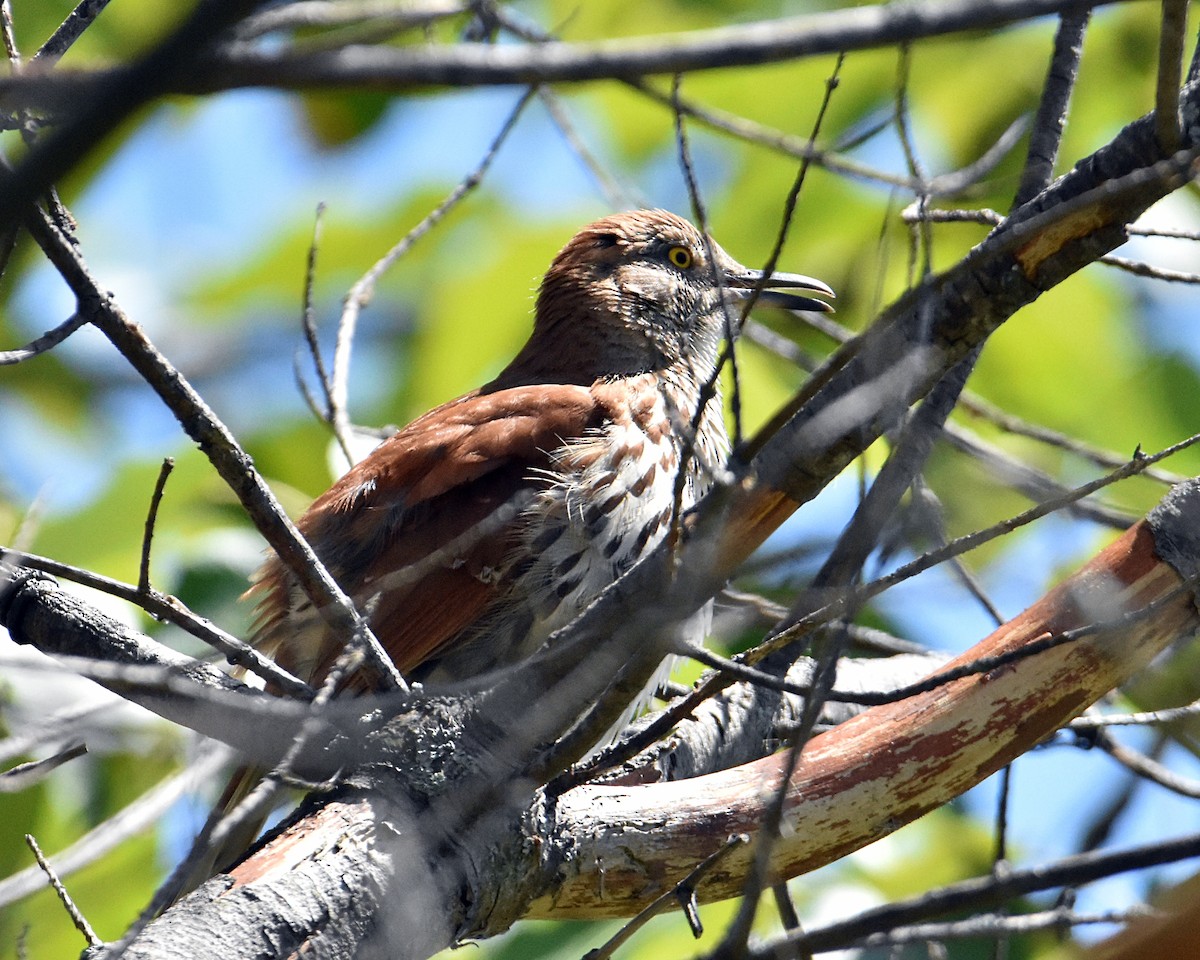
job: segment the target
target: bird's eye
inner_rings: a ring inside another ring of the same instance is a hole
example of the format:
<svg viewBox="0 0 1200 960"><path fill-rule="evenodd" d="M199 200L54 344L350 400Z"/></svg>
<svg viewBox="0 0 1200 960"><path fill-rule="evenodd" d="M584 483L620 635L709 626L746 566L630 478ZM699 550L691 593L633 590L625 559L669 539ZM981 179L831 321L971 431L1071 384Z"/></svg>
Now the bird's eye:
<svg viewBox="0 0 1200 960"><path fill-rule="evenodd" d="M668 260L676 267L682 269L687 269L693 264L693 256L690 250L683 246L676 245L669 249L667 255Z"/></svg>

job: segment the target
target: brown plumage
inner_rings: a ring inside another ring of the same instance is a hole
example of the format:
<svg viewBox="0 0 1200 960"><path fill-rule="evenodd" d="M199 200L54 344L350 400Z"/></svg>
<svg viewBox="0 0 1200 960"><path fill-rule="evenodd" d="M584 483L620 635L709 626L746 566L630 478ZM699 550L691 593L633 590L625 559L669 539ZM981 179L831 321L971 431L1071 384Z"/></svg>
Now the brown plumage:
<svg viewBox="0 0 1200 960"><path fill-rule="evenodd" d="M674 510L691 506L709 485L726 446L719 395L699 411L701 388L714 374L720 342L756 283L766 287L761 299L790 309L829 310L825 302L771 288L784 287L833 295L827 286L808 277L778 273L767 278L738 264L685 220L663 211L638 211L604 218L582 229L554 259L540 288L531 338L495 380L420 417L377 448L315 501L297 524L341 587L351 597L402 674L428 683L472 677L528 656L669 533ZM249 595L259 603L253 640L295 674L316 684L325 677L346 641L331 631L274 555L256 573ZM243 851L258 828L250 823L195 873L196 882ZM230 809L258 777L245 769L231 783L219 807ZM346 684L353 690L370 689L376 678L359 674ZM704 612L689 622L686 629L707 630Z"/></svg>
<svg viewBox="0 0 1200 960"><path fill-rule="evenodd" d="M638 211L604 218L582 229L555 258L540 288L532 335L497 379L422 416L389 439L314 502L298 525L343 589L364 612L384 648L404 674L428 681L469 677L527 656L657 543L670 528L678 472L684 463L683 508L690 506L706 488L726 446L718 397L697 417L701 385L712 376L726 323L762 275L739 265L686 221L663 211ZM317 682L343 649L278 560L272 556L257 574L251 594L260 604L255 640L291 671ZM775 273L764 285L830 293L828 286L806 277ZM794 309L829 309L822 301L769 290L764 298Z"/></svg>

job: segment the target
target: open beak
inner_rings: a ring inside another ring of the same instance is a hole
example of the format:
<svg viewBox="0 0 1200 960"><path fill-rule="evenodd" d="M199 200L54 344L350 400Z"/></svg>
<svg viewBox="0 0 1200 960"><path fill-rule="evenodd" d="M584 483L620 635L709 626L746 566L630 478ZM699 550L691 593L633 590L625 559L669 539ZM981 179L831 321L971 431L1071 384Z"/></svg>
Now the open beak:
<svg viewBox="0 0 1200 960"><path fill-rule="evenodd" d="M727 293L732 300L741 301L748 299L757 285L763 287L757 302L795 311L833 312L834 308L825 301L788 292L792 290L803 290L815 292L831 298L836 296L833 290L823 282L803 275L777 272L767 276L765 280L763 272L746 269L736 273L727 272L724 278Z"/></svg>

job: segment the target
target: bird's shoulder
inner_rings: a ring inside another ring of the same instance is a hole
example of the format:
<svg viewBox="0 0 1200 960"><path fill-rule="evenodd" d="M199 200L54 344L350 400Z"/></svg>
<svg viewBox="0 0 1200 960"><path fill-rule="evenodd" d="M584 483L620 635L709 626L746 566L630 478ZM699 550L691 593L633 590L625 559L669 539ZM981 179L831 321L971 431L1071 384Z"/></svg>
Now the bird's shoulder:
<svg viewBox="0 0 1200 960"><path fill-rule="evenodd" d="M587 386L538 384L467 394L428 412L385 441L313 503L310 512L351 512L384 501L396 506L399 500L410 506L431 500L503 468L543 462L551 451L599 427L611 414L608 398Z"/></svg>

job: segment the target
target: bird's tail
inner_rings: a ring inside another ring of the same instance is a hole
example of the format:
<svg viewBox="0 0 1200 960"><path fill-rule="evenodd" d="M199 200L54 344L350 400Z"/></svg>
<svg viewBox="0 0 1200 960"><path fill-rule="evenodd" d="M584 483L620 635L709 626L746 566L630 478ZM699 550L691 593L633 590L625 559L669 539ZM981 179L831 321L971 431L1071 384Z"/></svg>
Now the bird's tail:
<svg viewBox="0 0 1200 960"><path fill-rule="evenodd" d="M269 808L238 823L233 831L215 844L210 844L203 857L194 864L181 888L180 897L189 893L214 876L227 870L234 865L248 852L259 835L270 812ZM220 797L209 814L201 835L208 835L243 802L261 781L266 772L265 768L244 764L233 772Z"/></svg>

